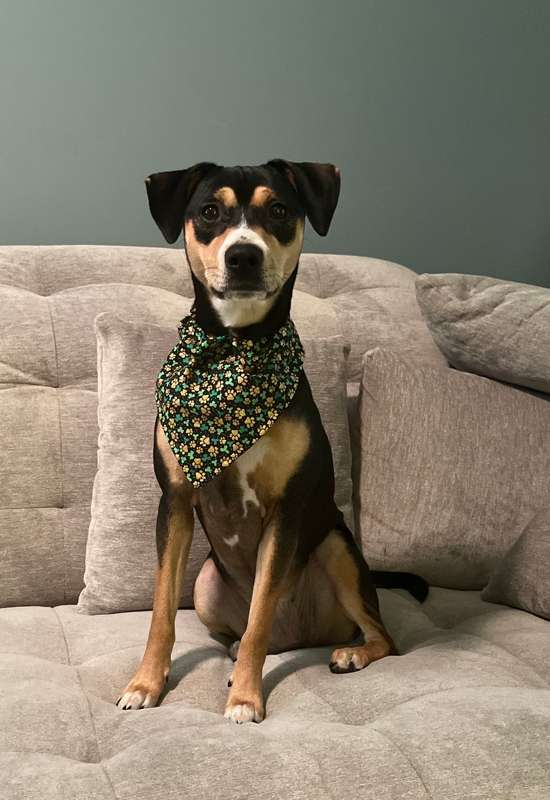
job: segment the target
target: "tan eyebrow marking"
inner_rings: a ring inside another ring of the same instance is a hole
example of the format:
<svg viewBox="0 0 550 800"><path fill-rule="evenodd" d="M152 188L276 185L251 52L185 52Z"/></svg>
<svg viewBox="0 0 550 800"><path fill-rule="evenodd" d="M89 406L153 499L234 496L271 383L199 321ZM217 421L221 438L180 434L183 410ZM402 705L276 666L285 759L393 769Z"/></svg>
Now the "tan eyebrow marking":
<svg viewBox="0 0 550 800"><path fill-rule="evenodd" d="M225 186L221 187L214 192L214 197L219 200L227 206L225 207L236 207L238 203L236 195L234 191L231 187Z"/></svg>
<svg viewBox="0 0 550 800"><path fill-rule="evenodd" d="M275 197L275 194L271 188L264 186L257 186L254 191L252 197L250 201L250 205L259 206L267 203L271 199Z"/></svg>

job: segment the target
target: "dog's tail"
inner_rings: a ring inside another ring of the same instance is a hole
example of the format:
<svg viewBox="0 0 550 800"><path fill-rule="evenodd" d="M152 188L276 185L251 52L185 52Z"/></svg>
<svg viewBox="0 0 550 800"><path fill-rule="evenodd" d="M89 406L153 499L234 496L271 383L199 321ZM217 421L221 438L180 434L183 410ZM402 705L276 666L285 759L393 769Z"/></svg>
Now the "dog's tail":
<svg viewBox="0 0 550 800"><path fill-rule="evenodd" d="M421 603L425 600L429 592L429 585L426 580L417 575L407 572L399 572L370 570L370 573L377 588L401 588L406 590L411 593L413 597Z"/></svg>

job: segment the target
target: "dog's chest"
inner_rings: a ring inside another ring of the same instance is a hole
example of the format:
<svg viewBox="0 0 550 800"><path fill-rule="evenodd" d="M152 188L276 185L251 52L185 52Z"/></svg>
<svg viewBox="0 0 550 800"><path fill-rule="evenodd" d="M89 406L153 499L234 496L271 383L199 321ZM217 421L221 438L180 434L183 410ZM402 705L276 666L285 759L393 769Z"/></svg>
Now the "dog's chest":
<svg viewBox="0 0 550 800"><path fill-rule="evenodd" d="M197 511L213 548L229 572L254 574L258 544L265 526L271 518L286 489L288 482L298 469L310 445L309 428L303 419L293 418L284 412L260 439L256 442L218 476L198 489Z"/></svg>
<svg viewBox="0 0 550 800"><path fill-rule="evenodd" d="M226 569L238 583L252 583L255 571L257 549L265 527L273 517L278 505L282 499L289 481L299 469L310 445L310 433L308 424L305 420L283 412L263 436L220 474L197 490L197 511L213 549Z"/></svg>
<svg viewBox="0 0 550 800"><path fill-rule="evenodd" d="M255 555L262 531L267 502L265 487L259 478L258 474L272 456L273 444L269 436L263 436L219 476L202 487L199 492L199 504L204 526L213 547L225 563L240 563L243 559L247 562L255 560Z"/></svg>

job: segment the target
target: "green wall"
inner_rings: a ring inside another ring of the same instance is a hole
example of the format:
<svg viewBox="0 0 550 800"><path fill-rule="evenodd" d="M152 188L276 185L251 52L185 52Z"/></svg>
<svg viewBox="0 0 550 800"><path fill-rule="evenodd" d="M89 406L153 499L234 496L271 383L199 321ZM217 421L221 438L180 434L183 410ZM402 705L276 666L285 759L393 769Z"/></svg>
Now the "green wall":
<svg viewBox="0 0 550 800"><path fill-rule="evenodd" d="M165 244L148 213L143 178L148 172L179 168L203 159L228 164L255 164L272 157L335 162L342 170L343 189L332 231L323 240L309 228L304 249L317 252L356 253L397 261L418 271L478 273L550 285L550 0L226 0L222 1L144 0L0 0L0 244L80 243Z"/></svg>

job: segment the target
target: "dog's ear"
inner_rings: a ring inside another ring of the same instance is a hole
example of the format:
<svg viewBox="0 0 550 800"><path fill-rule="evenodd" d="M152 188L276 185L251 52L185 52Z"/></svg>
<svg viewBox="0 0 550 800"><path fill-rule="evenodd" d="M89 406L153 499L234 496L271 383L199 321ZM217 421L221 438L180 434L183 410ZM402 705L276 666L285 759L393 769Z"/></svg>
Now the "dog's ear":
<svg viewBox="0 0 550 800"><path fill-rule="evenodd" d="M145 181L150 211L154 219L167 241L171 244L175 242L181 233L186 207L192 195L200 180L208 173L218 166L212 162L200 162L186 169L180 170L154 173L148 176Z"/></svg>
<svg viewBox="0 0 550 800"><path fill-rule="evenodd" d="M286 175L295 189L302 203L308 218L316 232L323 237L327 234L338 200L340 188L340 170L333 165L326 163L304 162L294 162L281 159L273 159L266 163Z"/></svg>

